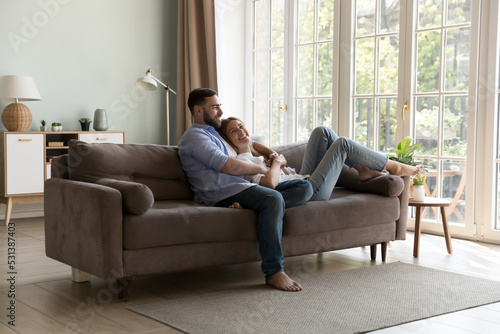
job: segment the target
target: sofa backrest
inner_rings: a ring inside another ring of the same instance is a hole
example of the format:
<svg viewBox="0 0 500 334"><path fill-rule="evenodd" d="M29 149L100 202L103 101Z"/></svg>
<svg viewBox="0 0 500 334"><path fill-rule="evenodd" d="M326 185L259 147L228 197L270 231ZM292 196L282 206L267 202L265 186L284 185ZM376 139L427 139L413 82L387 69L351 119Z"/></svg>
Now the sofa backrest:
<svg viewBox="0 0 500 334"><path fill-rule="evenodd" d="M284 156L287 161L287 166L292 167L299 173L301 166L307 143L308 142L299 142L301 143L296 143L284 145L276 146L272 148L274 150L284 155Z"/></svg>
<svg viewBox="0 0 500 334"><path fill-rule="evenodd" d="M116 144L108 143L92 144L72 139L69 143L68 156L68 171L69 179L86 182L95 182L100 179L107 178L142 183L149 187L153 193L155 200L168 200L172 199L193 200L193 194L179 159L177 147L149 144Z"/></svg>

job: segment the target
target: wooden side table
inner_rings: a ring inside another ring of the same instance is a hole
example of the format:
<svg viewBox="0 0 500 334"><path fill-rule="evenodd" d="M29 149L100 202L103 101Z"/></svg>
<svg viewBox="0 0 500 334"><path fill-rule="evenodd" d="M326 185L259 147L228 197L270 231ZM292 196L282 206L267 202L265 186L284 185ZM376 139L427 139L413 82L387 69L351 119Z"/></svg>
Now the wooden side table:
<svg viewBox="0 0 500 334"><path fill-rule="evenodd" d="M415 228L414 237L414 245L413 256L418 259L419 253L420 240L421 228L421 221L422 207L439 207L441 212L442 221L447 250L450 255L452 252L452 247L450 235L448 229L448 225L446 215L446 208L450 206L451 201L444 199L432 197L425 197L424 201L414 201L411 197L408 205L416 208Z"/></svg>

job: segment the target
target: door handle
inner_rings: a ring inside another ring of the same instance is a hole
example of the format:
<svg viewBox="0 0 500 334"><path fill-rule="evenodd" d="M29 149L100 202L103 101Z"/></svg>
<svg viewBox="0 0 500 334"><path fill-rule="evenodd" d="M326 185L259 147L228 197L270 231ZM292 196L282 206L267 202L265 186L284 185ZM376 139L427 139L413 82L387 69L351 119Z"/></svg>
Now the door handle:
<svg viewBox="0 0 500 334"><path fill-rule="evenodd" d="M404 111L409 109L409 102L407 102L403 105L401 113L402 117L403 122L405 119L404 115Z"/></svg>
<svg viewBox="0 0 500 334"><path fill-rule="evenodd" d="M275 107L275 109L281 109L285 111L286 113L287 109L287 105L286 104L282 107Z"/></svg>

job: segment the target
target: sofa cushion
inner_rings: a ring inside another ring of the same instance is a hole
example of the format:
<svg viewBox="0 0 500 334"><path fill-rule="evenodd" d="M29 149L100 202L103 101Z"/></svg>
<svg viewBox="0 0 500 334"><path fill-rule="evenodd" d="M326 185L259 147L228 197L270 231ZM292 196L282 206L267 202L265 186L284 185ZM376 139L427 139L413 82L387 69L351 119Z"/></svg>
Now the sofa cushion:
<svg viewBox="0 0 500 334"><path fill-rule="evenodd" d="M139 216L124 214L123 219L124 249L137 249L176 245L218 242L251 241L257 240L257 231L256 226L257 216L255 212L249 210L215 207L209 207L190 201L169 200L171 201L157 201L150 210L143 215Z"/></svg>
<svg viewBox="0 0 500 334"><path fill-rule="evenodd" d="M141 215L148 211L154 205L154 196L151 190L145 185L140 183L104 178L95 182L98 184L110 187L120 191L122 198L122 205L125 212L137 215Z"/></svg>
<svg viewBox="0 0 500 334"><path fill-rule="evenodd" d="M250 210L235 209L203 206L190 201L163 201L155 203L153 207L142 216L124 215L124 249L139 249L175 245L220 242L249 241L257 241L257 214ZM344 189L335 188L330 201L314 201L292 208L286 209L283 226L283 236L311 235L343 230L360 228L395 221L399 218L399 199L395 197L389 197L373 194L362 194Z"/></svg>
<svg viewBox="0 0 500 334"><path fill-rule="evenodd" d="M108 178L141 183L150 188L154 195L155 200L165 200L174 199L189 200L193 199L193 194L181 165L177 148L159 145L147 144L118 144L108 143L92 144L70 139L68 153L68 165L69 179L74 180L93 183L102 178Z"/></svg>

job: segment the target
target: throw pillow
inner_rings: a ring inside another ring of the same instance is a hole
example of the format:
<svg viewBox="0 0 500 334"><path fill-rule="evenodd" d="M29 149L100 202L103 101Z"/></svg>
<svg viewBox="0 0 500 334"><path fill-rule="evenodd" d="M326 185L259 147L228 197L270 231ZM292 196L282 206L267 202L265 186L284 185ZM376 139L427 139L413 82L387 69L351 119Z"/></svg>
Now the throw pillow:
<svg viewBox="0 0 500 334"><path fill-rule="evenodd" d="M154 196L150 188L145 185L140 183L106 178L103 178L96 181L96 184L98 184L110 187L120 191L122 198L122 203L124 211L136 215L141 215L147 212L154 204Z"/></svg>

